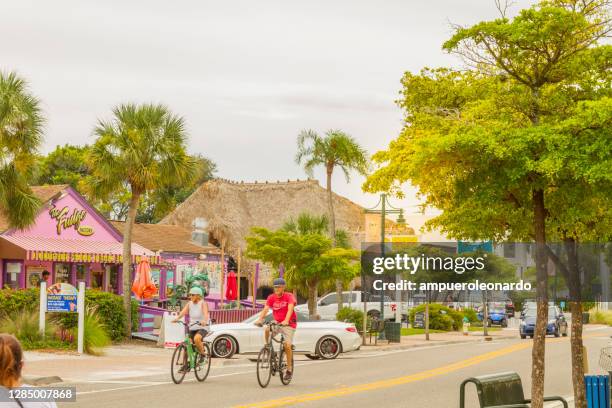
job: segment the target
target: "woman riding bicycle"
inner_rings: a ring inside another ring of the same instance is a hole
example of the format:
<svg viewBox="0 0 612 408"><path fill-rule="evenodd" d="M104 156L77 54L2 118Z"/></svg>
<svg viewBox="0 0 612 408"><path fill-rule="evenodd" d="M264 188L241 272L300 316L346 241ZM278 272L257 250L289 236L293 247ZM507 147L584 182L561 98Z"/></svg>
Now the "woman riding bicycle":
<svg viewBox="0 0 612 408"><path fill-rule="evenodd" d="M206 354L203 344L203 340L209 329L208 322L210 321L207 303L203 298L203 290L199 287L192 287L189 292L190 300L185 306L173 322L177 322L182 319L185 315L189 315L190 323L199 322L190 326L189 333L191 339L202 356Z"/></svg>

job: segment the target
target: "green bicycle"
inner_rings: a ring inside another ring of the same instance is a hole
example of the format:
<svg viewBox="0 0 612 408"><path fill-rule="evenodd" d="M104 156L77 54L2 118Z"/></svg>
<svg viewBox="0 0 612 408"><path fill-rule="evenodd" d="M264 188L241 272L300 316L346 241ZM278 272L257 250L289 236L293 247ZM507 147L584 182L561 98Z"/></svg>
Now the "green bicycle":
<svg viewBox="0 0 612 408"><path fill-rule="evenodd" d="M197 380L203 382L209 374L211 362L211 353L209 344L205 340L203 344L205 351L205 355L202 355L197 348L192 342L189 335L188 328L194 325L200 324L200 322L194 322L190 324L180 321L185 327L186 331L185 340L177 346L173 354L171 362L171 376L174 383L179 384L182 382L188 371L193 370ZM212 332L209 331L205 337L208 337Z"/></svg>

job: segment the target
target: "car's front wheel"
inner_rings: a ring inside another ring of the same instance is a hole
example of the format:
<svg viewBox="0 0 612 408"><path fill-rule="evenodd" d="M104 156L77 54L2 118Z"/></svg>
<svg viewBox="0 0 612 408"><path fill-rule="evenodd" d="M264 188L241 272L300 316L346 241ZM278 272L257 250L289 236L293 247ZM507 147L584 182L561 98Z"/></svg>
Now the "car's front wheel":
<svg viewBox="0 0 612 408"><path fill-rule="evenodd" d="M214 356L221 358L231 358L236 352L237 347L236 342L231 336L222 335L215 339L211 347Z"/></svg>
<svg viewBox="0 0 612 408"><path fill-rule="evenodd" d="M336 337L332 336L323 336L319 341L316 348L317 352L317 355L326 360L333 359L337 358L341 351L341 343Z"/></svg>

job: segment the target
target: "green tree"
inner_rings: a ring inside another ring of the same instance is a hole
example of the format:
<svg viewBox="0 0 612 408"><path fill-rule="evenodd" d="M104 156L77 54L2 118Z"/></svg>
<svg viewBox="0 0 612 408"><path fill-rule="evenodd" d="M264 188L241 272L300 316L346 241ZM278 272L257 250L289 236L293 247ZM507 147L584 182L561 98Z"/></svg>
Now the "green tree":
<svg viewBox="0 0 612 408"><path fill-rule="evenodd" d="M83 146L68 145L58 146L51 152L45 156L38 157L36 168L32 183L37 185L54 184L68 184L81 192L84 190L80 184L90 173L86 162L86 158L89 147L87 145Z"/></svg>
<svg viewBox="0 0 612 408"><path fill-rule="evenodd" d="M274 231L256 227L252 229L252 235L247 237L247 256L269 263L277 269L282 263L285 268L285 276L289 287L296 288L299 292L307 295L308 301L309 314L313 317L317 315L316 304L319 285L334 279L338 276L339 271L348 269L352 262L359 257L358 251L350 249L333 247L331 239L326 236L328 222L326 216L314 216L307 214L302 214L295 220L289 219L282 228Z"/></svg>
<svg viewBox="0 0 612 408"><path fill-rule="evenodd" d="M424 69L418 76L407 72L402 81L404 88L399 104L406 111L406 124L399 138L392 142L387 151L377 153L373 158L381 167L364 184L365 191L398 191L399 184L409 181L418 188L427 205L441 209L443 213L429 222L429 227L438 227L449 235L465 240L492 239L498 242L508 240L533 240L536 244L536 261L538 313L532 357L532 388L533 406L539 408L543 405L545 334L547 319L547 236L561 224L572 225L571 216L584 210L584 206L572 207L578 194L585 194L580 199L589 202L594 191L610 192L612 156L610 140L612 46L597 44L610 30L608 1L553 0L540 2L511 19L504 17L465 28L459 28L443 48L462 57L472 69L460 72L447 69ZM574 386L576 406L584 406L584 390L580 357L573 346ZM551 214L564 219L554 221Z"/></svg>
<svg viewBox="0 0 612 408"><path fill-rule="evenodd" d="M42 140L43 117L39 105L39 101L28 92L26 82L14 73L0 73L0 211L5 214L11 227L22 228L26 227L33 223L40 207L40 202L33 194L28 184L33 167L33 159Z"/></svg>
<svg viewBox="0 0 612 408"><path fill-rule="evenodd" d="M113 118L108 121L100 121L94 131L97 138L88 155L88 164L92 173L88 183L92 196L103 200L126 185L129 189L130 199L123 237L123 281L124 303L128 316L126 321L131 322L131 311L130 304L131 294L130 283L132 230L141 198L148 192L167 185L179 185L191 182L195 171L195 163L185 150L187 136L183 119L175 115L164 105L145 104L141 105L127 104L116 107L113 111ZM131 334L131 324L128 324L127 333Z"/></svg>
<svg viewBox="0 0 612 408"><path fill-rule="evenodd" d="M338 167L343 171L347 182L349 182L351 172L355 170L358 174L366 175L368 168L368 154L353 137L339 130L328 130L323 137L312 130L304 130L297 137L298 150L296 157L296 162L303 165L308 176L312 178L315 167L324 166L326 173L326 187L328 195L328 206L330 225L330 235L335 246L336 228L336 223L333 203L332 178L334 170ZM343 287L342 280L337 280L336 287L339 308L342 308L342 294Z"/></svg>

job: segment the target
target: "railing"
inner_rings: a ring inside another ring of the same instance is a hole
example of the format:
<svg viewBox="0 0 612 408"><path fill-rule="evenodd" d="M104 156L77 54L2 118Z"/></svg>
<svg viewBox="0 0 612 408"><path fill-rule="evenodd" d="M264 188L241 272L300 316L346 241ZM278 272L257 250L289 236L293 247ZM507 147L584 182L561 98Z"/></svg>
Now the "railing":
<svg viewBox="0 0 612 408"><path fill-rule="evenodd" d="M251 302L241 301L241 304L246 307L250 307L252 308L238 309L218 309L210 310L210 317L215 320L217 324L226 323L233 323L240 322L260 312L263 307L263 305L256 304L256 308L253 310ZM169 310L157 307L145 305L140 305L138 309L139 317L139 323L138 332L153 332L155 319L156 316L161 316Z"/></svg>

